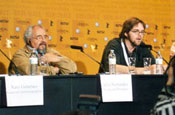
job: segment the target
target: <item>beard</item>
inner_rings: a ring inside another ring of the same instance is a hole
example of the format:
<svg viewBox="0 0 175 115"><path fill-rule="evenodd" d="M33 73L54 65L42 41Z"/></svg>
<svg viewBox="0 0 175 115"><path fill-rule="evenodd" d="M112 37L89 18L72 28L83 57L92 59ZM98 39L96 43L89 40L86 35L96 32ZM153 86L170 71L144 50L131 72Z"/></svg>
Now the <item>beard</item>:
<svg viewBox="0 0 175 115"><path fill-rule="evenodd" d="M136 42L137 41L132 41L129 35L127 39L130 41L130 42L133 47L136 47L140 45L141 43L141 41L138 45Z"/></svg>
<svg viewBox="0 0 175 115"><path fill-rule="evenodd" d="M47 50L47 46L45 42L41 42L43 43L40 43L38 48L37 49L38 53L42 55L44 55L45 54ZM42 45L46 46L44 48ZM41 46L43 47L41 49Z"/></svg>

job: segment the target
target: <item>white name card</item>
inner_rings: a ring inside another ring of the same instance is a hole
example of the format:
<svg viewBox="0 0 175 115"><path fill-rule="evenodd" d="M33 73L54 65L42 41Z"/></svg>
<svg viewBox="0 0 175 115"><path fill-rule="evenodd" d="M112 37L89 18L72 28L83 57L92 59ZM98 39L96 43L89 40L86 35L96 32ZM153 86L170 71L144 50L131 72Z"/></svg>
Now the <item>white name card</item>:
<svg viewBox="0 0 175 115"><path fill-rule="evenodd" d="M9 75L8 74L0 74L0 77L4 77Z"/></svg>
<svg viewBox="0 0 175 115"><path fill-rule="evenodd" d="M19 106L28 106L39 105L43 105L44 101L43 100L43 76L7 76L5 77L6 91L7 105L8 107Z"/></svg>
<svg viewBox="0 0 175 115"><path fill-rule="evenodd" d="M101 86L102 94L102 101L105 102L126 102L133 101L132 83L131 75L127 74L123 74L121 75L100 75Z"/></svg>

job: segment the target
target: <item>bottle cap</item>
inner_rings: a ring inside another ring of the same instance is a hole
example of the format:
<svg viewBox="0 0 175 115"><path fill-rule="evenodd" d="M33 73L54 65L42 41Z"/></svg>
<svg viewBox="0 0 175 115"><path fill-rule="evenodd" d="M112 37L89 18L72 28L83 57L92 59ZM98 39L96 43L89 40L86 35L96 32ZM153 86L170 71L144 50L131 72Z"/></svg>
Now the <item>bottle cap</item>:
<svg viewBox="0 0 175 115"><path fill-rule="evenodd" d="M163 60L161 58L157 58L159 59L156 59L156 64L163 64Z"/></svg>

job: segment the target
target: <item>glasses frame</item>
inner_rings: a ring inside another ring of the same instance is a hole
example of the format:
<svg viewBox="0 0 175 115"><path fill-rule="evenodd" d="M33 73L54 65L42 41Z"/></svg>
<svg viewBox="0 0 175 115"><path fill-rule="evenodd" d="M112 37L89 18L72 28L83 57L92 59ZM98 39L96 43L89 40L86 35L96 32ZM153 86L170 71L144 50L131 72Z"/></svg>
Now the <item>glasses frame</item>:
<svg viewBox="0 0 175 115"><path fill-rule="evenodd" d="M139 34L144 35L146 33L143 29L143 31L140 31L136 29L135 30L131 30L131 32L138 35Z"/></svg>
<svg viewBox="0 0 175 115"><path fill-rule="evenodd" d="M36 35L38 36L34 36L33 38L39 41L44 40L48 40L49 38L49 36L47 35Z"/></svg>

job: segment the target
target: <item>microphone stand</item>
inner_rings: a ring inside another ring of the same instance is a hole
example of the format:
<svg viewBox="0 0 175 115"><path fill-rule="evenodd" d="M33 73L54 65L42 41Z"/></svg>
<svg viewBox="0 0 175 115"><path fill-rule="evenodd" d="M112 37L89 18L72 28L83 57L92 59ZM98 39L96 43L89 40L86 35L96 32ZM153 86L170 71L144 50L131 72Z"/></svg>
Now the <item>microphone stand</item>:
<svg viewBox="0 0 175 115"><path fill-rule="evenodd" d="M81 49L82 54L83 53L90 58L96 62L96 63L101 64L101 63L94 59L94 58L87 54L83 51Z"/></svg>
<svg viewBox="0 0 175 115"><path fill-rule="evenodd" d="M141 44L140 47L146 48L150 50L151 51L155 52L157 55L161 56L164 62L166 62L167 65L168 63L157 51L153 50L151 45Z"/></svg>
<svg viewBox="0 0 175 115"><path fill-rule="evenodd" d="M156 51L152 49L151 48L152 51L156 53L156 54L160 56L160 54ZM168 62L161 56L163 60L167 65L168 63Z"/></svg>
<svg viewBox="0 0 175 115"><path fill-rule="evenodd" d="M166 74L172 62L175 58L175 56L173 56L170 60L168 64L168 66L165 71L164 74Z"/></svg>
<svg viewBox="0 0 175 115"><path fill-rule="evenodd" d="M19 74L18 68L17 67L13 61L11 61L11 60L0 48L0 52L13 64L14 64L15 70L16 75L18 76Z"/></svg>
<svg viewBox="0 0 175 115"><path fill-rule="evenodd" d="M83 51L83 47L81 50L80 48L80 51L93 60L100 65L100 68L103 69L104 72L106 70L104 69L102 64L92 57Z"/></svg>

